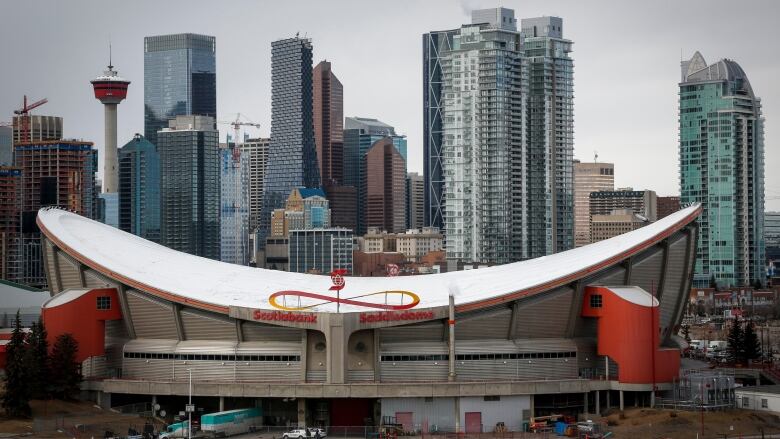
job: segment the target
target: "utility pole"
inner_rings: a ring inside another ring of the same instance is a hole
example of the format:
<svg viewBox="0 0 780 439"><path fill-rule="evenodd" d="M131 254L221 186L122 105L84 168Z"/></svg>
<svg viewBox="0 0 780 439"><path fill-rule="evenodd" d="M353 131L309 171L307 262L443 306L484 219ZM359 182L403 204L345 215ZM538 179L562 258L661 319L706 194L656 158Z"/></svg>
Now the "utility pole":
<svg viewBox="0 0 780 439"><path fill-rule="evenodd" d="M188 368L187 370L189 374L189 396L187 409L188 415L188 439L192 439L192 413L193 409L192 400L192 374L191 369Z"/></svg>

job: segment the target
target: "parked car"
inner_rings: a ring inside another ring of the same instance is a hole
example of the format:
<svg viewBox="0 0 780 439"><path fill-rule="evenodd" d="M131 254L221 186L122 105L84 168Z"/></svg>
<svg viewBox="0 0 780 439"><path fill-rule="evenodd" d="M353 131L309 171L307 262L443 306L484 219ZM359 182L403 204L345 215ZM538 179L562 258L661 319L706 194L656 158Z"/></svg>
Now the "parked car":
<svg viewBox="0 0 780 439"><path fill-rule="evenodd" d="M323 438L327 437L327 434L325 430L320 428L305 428L301 429L295 429L290 431L283 434L282 439L292 439Z"/></svg>

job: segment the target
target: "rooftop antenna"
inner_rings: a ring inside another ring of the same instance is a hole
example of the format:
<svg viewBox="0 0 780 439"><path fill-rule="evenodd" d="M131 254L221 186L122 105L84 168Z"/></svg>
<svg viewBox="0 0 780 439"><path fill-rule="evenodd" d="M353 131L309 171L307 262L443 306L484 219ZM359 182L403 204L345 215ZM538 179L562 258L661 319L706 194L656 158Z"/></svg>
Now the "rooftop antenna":
<svg viewBox="0 0 780 439"><path fill-rule="evenodd" d="M112 55L112 48L111 37L109 37L109 64L108 66L109 70L113 70Z"/></svg>
<svg viewBox="0 0 780 439"><path fill-rule="evenodd" d="M597 163L598 161L598 155L597 151L594 151L594 163Z"/></svg>

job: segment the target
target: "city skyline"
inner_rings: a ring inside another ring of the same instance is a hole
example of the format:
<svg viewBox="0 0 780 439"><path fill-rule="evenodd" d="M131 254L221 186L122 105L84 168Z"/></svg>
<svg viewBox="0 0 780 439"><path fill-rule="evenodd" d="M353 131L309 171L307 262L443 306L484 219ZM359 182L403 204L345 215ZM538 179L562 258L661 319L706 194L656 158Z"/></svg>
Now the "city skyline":
<svg viewBox="0 0 780 439"><path fill-rule="evenodd" d="M275 5L247 2L236 8L216 9L208 22L197 17L197 12L182 10L176 2L157 6L155 15L143 7L128 10L122 22L99 20L112 8L90 8L93 15L83 16L78 13L94 2L82 2L80 8L45 2L5 5L10 25L0 30L7 40L22 31L19 26L34 15L43 21L60 23L50 28L41 28L19 45L0 48L0 57L24 59L26 63L9 63L7 85L0 89L0 121L8 121L25 93L34 99L48 98L50 102L33 114L63 116L65 137L94 141L102 156L102 109L90 92L88 81L108 58L108 40L112 41L114 65L137 86L131 88L120 112L118 133L121 145L143 130L143 37L189 31L217 37L217 113L227 119L239 111L263 127L252 135L268 136L270 128L270 42L300 33L314 40L314 64L324 59L331 61L345 87L344 116L376 117L396 127L399 133L409 136L409 171L422 171L421 51L420 35L432 29L449 29L453 23L467 22L471 9L501 6L515 9L518 17L556 15L567 22L564 37L575 41L575 158L591 162L596 150L601 160L615 163L615 185L654 190L660 195L679 194L677 140L679 57L688 58L697 50L735 60L750 73L752 87L760 91L766 124L766 168L770 170L780 162L772 122L780 111L777 87L772 80L778 61L766 56L766 48L749 41L773 41L779 34L770 21L779 7L769 2L755 2L753 8L733 12L730 17L717 17L716 8L700 8L702 1L676 5L675 16L658 12L652 5L609 3L609 9L549 2L442 2L410 3L408 7L375 3L375 21L356 23L351 1L332 5L306 4L307 15L296 14L296 21L277 20L301 9L297 2ZM780 175L766 172L766 210L780 210ZM406 24L391 39L372 32L378 21L392 22L402 18ZM362 53L383 53L382 59L393 59L393 69L365 69L376 56ZM63 22L70 28L90 20L89 31L57 32ZM51 65L69 64L51 80ZM618 100L604 99L604 90L612 90ZM31 51L40 55L34 58L25 55ZM228 127L219 126L223 138ZM358 39L351 37L356 33L366 34Z"/></svg>

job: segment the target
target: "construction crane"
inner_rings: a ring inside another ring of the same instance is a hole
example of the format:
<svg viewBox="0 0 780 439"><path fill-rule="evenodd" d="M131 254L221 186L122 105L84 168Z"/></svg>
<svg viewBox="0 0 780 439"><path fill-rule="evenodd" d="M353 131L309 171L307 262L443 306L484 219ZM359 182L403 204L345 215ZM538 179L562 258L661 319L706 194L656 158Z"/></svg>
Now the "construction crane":
<svg viewBox="0 0 780 439"><path fill-rule="evenodd" d="M241 121L242 116L241 113L237 113L235 121L219 121L218 123L222 124L231 125L235 134L233 139L236 146L239 144L240 128L243 126L250 126L258 128L261 126L259 123L255 123L251 121ZM248 120L245 116L244 118Z"/></svg>
<svg viewBox="0 0 780 439"><path fill-rule="evenodd" d="M14 114L21 116L20 121L21 142L30 142L30 125L29 114L30 110L39 107L48 102L48 99L45 98L32 103L28 105L27 98L24 94L23 101L23 107L19 109L14 111Z"/></svg>

